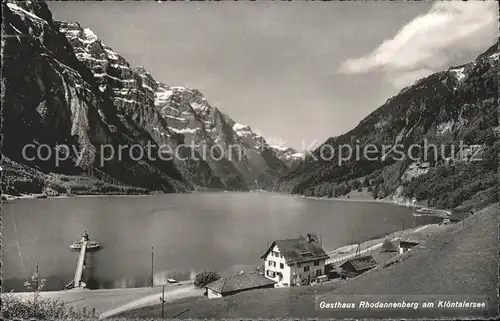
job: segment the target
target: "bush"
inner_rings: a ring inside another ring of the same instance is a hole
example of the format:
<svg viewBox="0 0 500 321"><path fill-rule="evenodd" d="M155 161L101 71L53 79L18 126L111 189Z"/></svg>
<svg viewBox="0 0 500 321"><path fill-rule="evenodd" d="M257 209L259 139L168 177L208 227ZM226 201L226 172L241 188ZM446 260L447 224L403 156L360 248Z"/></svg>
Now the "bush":
<svg viewBox="0 0 500 321"><path fill-rule="evenodd" d="M361 182L360 184L359 180L353 180L351 184L352 184L352 189L355 190L359 189L361 186Z"/></svg>
<svg viewBox="0 0 500 321"><path fill-rule="evenodd" d="M216 272L212 271L204 271L199 273L198 273L195 278L194 285L197 287L201 288L219 279L220 279L220 277Z"/></svg>
<svg viewBox="0 0 500 321"><path fill-rule="evenodd" d="M377 184L373 186L371 193L373 198L376 199L377 199L377 196L378 198L380 187L379 189L379 185L377 182Z"/></svg>
<svg viewBox="0 0 500 321"><path fill-rule="evenodd" d="M395 244L388 239L385 239L382 246L381 251L382 252L398 252L398 249Z"/></svg>
<svg viewBox="0 0 500 321"><path fill-rule="evenodd" d="M24 284L26 289L33 294L25 297L11 293L1 294L1 316L3 320L20 319L29 319L52 320L59 319L63 320L74 319L98 319L94 308L90 311L84 308L80 311L75 310L73 306L59 300L53 299L41 299L40 292L45 285L45 279L40 278L37 271Z"/></svg>
<svg viewBox="0 0 500 321"><path fill-rule="evenodd" d="M85 308L80 311L76 310L71 306L64 302L53 299L43 299L39 297L36 302L36 308L32 299L23 298L12 293L8 293L1 296L1 314L3 320L22 319L27 319L34 318L38 320L53 320L58 319L62 320L77 319L98 319L95 310L89 311Z"/></svg>

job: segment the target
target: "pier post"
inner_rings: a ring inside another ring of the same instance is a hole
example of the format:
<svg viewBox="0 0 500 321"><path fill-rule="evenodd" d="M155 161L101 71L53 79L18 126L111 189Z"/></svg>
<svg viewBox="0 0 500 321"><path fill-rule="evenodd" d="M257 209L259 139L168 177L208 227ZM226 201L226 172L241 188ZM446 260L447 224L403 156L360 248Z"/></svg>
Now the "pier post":
<svg viewBox="0 0 500 321"><path fill-rule="evenodd" d="M151 249L151 273L150 277L151 287L152 289L154 286L154 246L152 246Z"/></svg>
<svg viewBox="0 0 500 321"><path fill-rule="evenodd" d="M34 318L36 318L37 312L37 296L39 289L39 264L37 260L36 265L36 270L35 275L36 273L36 279L35 290L33 294L33 306Z"/></svg>

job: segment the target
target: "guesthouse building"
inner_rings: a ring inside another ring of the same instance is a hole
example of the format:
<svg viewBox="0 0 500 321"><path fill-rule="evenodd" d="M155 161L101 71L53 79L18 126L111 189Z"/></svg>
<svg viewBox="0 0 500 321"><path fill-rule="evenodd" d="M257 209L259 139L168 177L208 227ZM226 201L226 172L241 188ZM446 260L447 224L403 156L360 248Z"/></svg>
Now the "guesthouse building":
<svg viewBox="0 0 500 321"><path fill-rule="evenodd" d="M329 257L322 248L315 234L307 234L307 238L302 236L292 239L277 240L272 243L261 257L264 261L264 276L269 279L275 281L277 287L284 287L308 284L316 280L325 274L325 262Z"/></svg>

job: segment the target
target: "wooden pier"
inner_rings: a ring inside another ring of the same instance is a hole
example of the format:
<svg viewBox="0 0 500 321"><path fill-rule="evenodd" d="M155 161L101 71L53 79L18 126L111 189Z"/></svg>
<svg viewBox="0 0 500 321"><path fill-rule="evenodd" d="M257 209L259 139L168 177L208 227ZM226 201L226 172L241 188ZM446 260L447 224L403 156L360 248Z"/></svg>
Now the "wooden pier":
<svg viewBox="0 0 500 321"><path fill-rule="evenodd" d="M82 282L82 279L83 271L85 264L85 258L87 247L87 245L88 241L82 241L82 246L80 250L79 256L75 273L73 283L74 281L74 288L81 288L85 287L86 284Z"/></svg>

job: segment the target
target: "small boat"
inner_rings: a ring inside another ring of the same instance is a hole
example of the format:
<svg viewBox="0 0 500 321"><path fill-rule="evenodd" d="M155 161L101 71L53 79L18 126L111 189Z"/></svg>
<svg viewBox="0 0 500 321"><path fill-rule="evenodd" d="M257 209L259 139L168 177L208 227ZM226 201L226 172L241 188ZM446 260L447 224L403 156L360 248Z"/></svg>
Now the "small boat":
<svg viewBox="0 0 500 321"><path fill-rule="evenodd" d="M100 243L94 240L90 240L89 238L89 234L85 231L83 235L82 234L82 239L79 241L74 242L70 247L71 250L80 250L85 242L86 242L86 247L89 251L98 249L100 247Z"/></svg>
<svg viewBox="0 0 500 321"><path fill-rule="evenodd" d="M166 282L171 283L177 283L178 281L174 279L170 278L166 280L168 281Z"/></svg>

